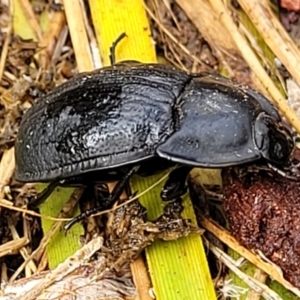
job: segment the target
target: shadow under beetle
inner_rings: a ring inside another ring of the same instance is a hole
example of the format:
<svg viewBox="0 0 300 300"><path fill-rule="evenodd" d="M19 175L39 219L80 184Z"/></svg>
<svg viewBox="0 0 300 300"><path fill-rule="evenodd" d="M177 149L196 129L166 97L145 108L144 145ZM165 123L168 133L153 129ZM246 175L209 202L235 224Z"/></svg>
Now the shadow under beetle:
<svg viewBox="0 0 300 300"><path fill-rule="evenodd" d="M176 164L179 165L171 173L161 193L162 200L171 200L186 193L186 179L192 167L220 168L253 162L262 159L279 170L288 165L294 145L291 131L284 126L277 110L265 97L251 89L233 82L219 75L204 73L198 74L188 73L171 66L160 64L146 64L133 61L127 61L115 64L114 54L116 45L125 36L124 34L113 44L111 54L112 66L86 73L82 73L59 86L35 103L27 112L22 120L15 145L16 161L15 179L22 182L53 182L38 197L37 202L44 200L57 185L86 185L100 181L119 180L109 197L99 206L73 219L78 220L111 206L119 197L124 187L133 174L148 175Z"/></svg>

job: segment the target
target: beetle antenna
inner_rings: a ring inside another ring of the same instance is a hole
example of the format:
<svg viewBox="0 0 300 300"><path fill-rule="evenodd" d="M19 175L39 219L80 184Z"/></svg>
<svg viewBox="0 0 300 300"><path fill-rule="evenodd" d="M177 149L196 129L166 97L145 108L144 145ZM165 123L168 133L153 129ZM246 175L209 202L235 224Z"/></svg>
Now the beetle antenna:
<svg viewBox="0 0 300 300"><path fill-rule="evenodd" d="M110 61L111 65L114 65L116 62L115 51L116 53L116 48L120 41L126 37L127 36L125 32L123 32L112 44L110 48Z"/></svg>
<svg viewBox="0 0 300 300"><path fill-rule="evenodd" d="M288 179L295 181L300 181L300 176L295 176L287 174L285 171L281 170L273 165L269 163L268 164L269 168L271 169L278 174Z"/></svg>

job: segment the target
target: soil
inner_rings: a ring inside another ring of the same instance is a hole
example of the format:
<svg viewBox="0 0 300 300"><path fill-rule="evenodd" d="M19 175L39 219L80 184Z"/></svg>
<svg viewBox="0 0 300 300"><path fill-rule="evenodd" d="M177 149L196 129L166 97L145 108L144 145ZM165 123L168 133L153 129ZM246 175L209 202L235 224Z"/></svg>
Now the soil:
<svg viewBox="0 0 300 300"><path fill-rule="evenodd" d="M222 173L224 188L224 199L223 206L227 216L231 232L236 239L245 247L252 250L259 250L270 260L282 268L285 278L299 288L300 286L300 236L299 232L300 226L300 182L292 181L284 178L280 175L262 171L252 173L251 171L240 176L240 170L234 169L227 169Z"/></svg>

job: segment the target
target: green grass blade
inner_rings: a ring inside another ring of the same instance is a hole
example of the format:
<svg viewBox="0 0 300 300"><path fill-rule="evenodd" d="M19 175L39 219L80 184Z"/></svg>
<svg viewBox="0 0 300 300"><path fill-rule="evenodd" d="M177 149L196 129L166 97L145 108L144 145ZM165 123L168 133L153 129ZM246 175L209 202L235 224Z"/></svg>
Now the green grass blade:
<svg viewBox="0 0 300 300"><path fill-rule="evenodd" d="M195 234L190 235L174 241L156 241L146 249L146 253L149 270L154 288L154 292L157 300L164 299L216 299L214 287L211 278L206 256L204 250L201 237ZM149 219L153 219L162 213L162 203L160 197L160 193L163 183L162 183L140 198L140 201L147 209ZM150 177L146 179L137 177L133 179L132 184L133 190L143 191L159 179L163 175ZM192 205L188 196L184 196L184 203L185 208L183 216L190 219L195 223L195 217Z"/></svg>

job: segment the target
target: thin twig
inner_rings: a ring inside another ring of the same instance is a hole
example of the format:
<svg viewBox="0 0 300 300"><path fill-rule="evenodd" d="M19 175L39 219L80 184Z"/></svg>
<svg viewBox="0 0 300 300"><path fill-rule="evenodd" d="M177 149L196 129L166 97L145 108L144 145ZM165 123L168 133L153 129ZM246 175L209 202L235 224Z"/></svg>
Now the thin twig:
<svg viewBox="0 0 300 300"><path fill-rule="evenodd" d="M253 278L262 283L265 283L268 277L266 273L258 268L256 268L255 271ZM260 300L262 295L261 293L256 291L252 289L250 290L249 291L247 297L245 300Z"/></svg>
<svg viewBox="0 0 300 300"><path fill-rule="evenodd" d="M18 234L14 225L9 220L9 228L11 232L12 236L14 240L19 240L20 238ZM29 255L27 250L25 246L21 248L20 249L19 251L24 260L27 260L30 255ZM37 269L37 268L33 260L29 260L27 264L27 265L30 269L31 272L29 273L35 273Z"/></svg>
<svg viewBox="0 0 300 300"><path fill-rule="evenodd" d="M295 114L295 113L287 103L287 102L283 96L265 70L261 64L259 60L246 39L241 33L238 28L235 22L232 20L231 13L228 9L224 4L222 0L209 0L210 3L219 17L222 23L228 30L228 31L232 36L235 42L243 57L253 71L260 80L262 84L272 97L275 103L291 124L300 134L300 121Z"/></svg>
<svg viewBox="0 0 300 300"><path fill-rule="evenodd" d="M284 65L299 85L300 85L300 75L297 68L294 66L299 66L300 62L300 52L298 48L292 39L286 31L278 19L273 12L270 6L269 1L263 0L238 0L239 3L243 9L247 14L257 29L260 33L266 43L274 53L280 60Z"/></svg>
<svg viewBox="0 0 300 300"><path fill-rule="evenodd" d="M92 57L89 45L88 37L86 31L83 18L81 5L80 5L79 1L75 0L64 0L64 6L68 24L70 34L72 41L73 46L77 64L79 72L90 71L94 69Z"/></svg>
<svg viewBox="0 0 300 300"><path fill-rule="evenodd" d="M19 249L25 246L29 243L29 239L27 237L23 237L21 238L4 243L5 244L0 245L0 258L11 254L16 251L19 251Z"/></svg>
<svg viewBox="0 0 300 300"><path fill-rule="evenodd" d="M183 45L173 36L170 32L154 15L149 8L148 8L145 3L145 8L147 12L150 16L157 24L162 30L174 43L180 47L183 52L190 56L193 60L197 61L200 65L204 65L208 66L206 63L200 60L194 55ZM212 68L209 65L210 69Z"/></svg>
<svg viewBox="0 0 300 300"><path fill-rule="evenodd" d="M53 237L60 229L62 224L62 221L56 221L52 226L49 231L45 234L40 242L39 246L32 254L27 257L26 257L24 261L10 278L10 282L13 282L23 270L34 257L36 261L40 261L41 257L43 254L49 242ZM71 196L59 214L59 217L65 217L68 212L73 209L77 202L80 198L83 192L83 190L79 188L78 188L76 189L75 189Z"/></svg>
<svg viewBox="0 0 300 300"><path fill-rule="evenodd" d="M266 285L257 280L242 272L238 267L235 261L227 254L223 251L217 247L206 241L209 246L209 248L216 256L223 263L233 272L239 277L252 289L259 293L267 300L283 300L279 295L272 290Z"/></svg>
<svg viewBox="0 0 300 300"><path fill-rule="evenodd" d="M151 287L151 282L146 268L144 259L140 256L130 264L130 267L132 272L133 278L138 294L139 299L144 300L151 300L153 299L150 295L149 291Z"/></svg>
<svg viewBox="0 0 300 300"><path fill-rule="evenodd" d="M260 257L239 244L237 240L236 240L224 229L211 220L207 219L203 214L201 217L200 223L203 228L207 230L217 237L220 240L239 254L246 259L269 275L271 278L282 284L285 288L289 290L299 297L300 297L300 291L284 278L280 268L271 262L267 262Z"/></svg>
<svg viewBox="0 0 300 300"><path fill-rule="evenodd" d="M10 149L4 151L0 164L0 199L4 197L5 193L4 188L6 186L10 183L11 178L12 178L15 167L15 163L14 148L10 148Z"/></svg>
<svg viewBox="0 0 300 300"><path fill-rule="evenodd" d="M98 47L96 38L94 32L89 23L89 21L86 10L83 0L80 0L79 2L82 8L82 14L84 23L88 37L90 42L90 46L93 62L95 68L99 68L103 67L102 61L101 61L99 49Z"/></svg>
<svg viewBox="0 0 300 300"><path fill-rule="evenodd" d="M32 300L36 298L41 292L60 278L61 279L79 267L85 262L89 260L93 254L101 248L103 243L103 237L97 237L81 248L73 255L67 259L56 268L46 275L41 282L38 283L35 287L24 294L16 295L16 300Z"/></svg>

